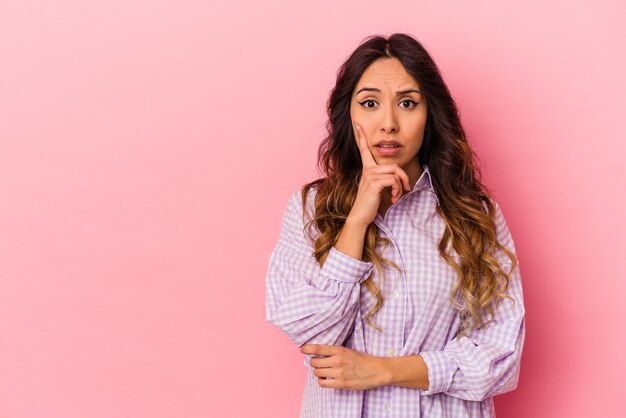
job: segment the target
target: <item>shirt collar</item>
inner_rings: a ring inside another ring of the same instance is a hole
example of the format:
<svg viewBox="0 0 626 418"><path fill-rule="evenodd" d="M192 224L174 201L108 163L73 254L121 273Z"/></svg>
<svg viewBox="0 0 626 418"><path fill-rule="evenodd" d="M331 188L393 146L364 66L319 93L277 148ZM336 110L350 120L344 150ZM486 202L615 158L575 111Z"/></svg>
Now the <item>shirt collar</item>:
<svg viewBox="0 0 626 418"><path fill-rule="evenodd" d="M437 196L432 180L432 175L427 165L422 164L423 172L420 177L417 181L412 191L420 191L427 190L433 193Z"/></svg>
<svg viewBox="0 0 626 418"><path fill-rule="evenodd" d="M420 177L417 181L413 189L410 193L426 191L432 193L435 198L436 204L439 205L440 203L432 181L432 175L427 165L423 163L422 167L423 171ZM405 211L409 217L413 226L417 228L416 224L418 213L418 209L414 199L411 199L409 204L409 199L403 199L403 206ZM422 195L419 199L426 196Z"/></svg>
<svg viewBox="0 0 626 418"><path fill-rule="evenodd" d="M423 171L421 175L414 186L413 190L418 192L423 191L427 191L433 193L438 205L439 203L439 199L435 190L434 185L432 181L432 174L429 168L426 164L422 164Z"/></svg>

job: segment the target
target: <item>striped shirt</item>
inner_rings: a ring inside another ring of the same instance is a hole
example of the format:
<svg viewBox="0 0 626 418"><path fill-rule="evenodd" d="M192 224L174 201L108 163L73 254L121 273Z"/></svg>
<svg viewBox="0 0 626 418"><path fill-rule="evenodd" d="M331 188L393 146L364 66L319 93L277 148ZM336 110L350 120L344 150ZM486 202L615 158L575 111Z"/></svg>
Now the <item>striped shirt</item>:
<svg viewBox="0 0 626 418"><path fill-rule="evenodd" d="M373 263L354 258L332 247L321 268L312 254L313 246L303 233L303 208L299 190L290 195L284 212L278 241L270 256L266 279L266 321L280 328L298 348L305 343L339 345L377 356L403 356L421 354L428 368L429 389L425 390L388 385L365 390L321 388L309 362L313 355L303 354L307 375L299 418L332 418L495 417L493 396L513 389L517 386L525 329L525 313L519 267L513 272L507 292L516 302L503 298L496 311L494 320L485 328L457 337L460 320L459 312L452 304L450 295L459 275L439 254L438 246L446 225L436 212L438 201L427 165L423 165L423 172L412 191L406 193L387 210L384 219L378 212L374 221L378 234L391 240L392 245L379 245L375 250L403 268L400 273L390 265L386 267L387 280L381 282ZM363 320L376 301L368 289L360 284L371 275L383 294L384 304L371 320L384 330L382 335ZM499 205L495 202L497 239L503 245L515 253L514 243ZM307 221L312 217L315 188L311 188L307 197ZM510 259L500 250L495 255L506 273L511 265ZM313 227L311 237L316 238L319 231ZM450 254L459 262L455 251Z"/></svg>

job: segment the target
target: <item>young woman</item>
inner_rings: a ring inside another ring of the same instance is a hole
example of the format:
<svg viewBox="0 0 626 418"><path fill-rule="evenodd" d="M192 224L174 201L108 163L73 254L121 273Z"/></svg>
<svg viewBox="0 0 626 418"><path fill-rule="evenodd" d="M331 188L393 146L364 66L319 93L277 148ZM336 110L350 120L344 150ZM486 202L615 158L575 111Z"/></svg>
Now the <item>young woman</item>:
<svg viewBox="0 0 626 418"><path fill-rule="evenodd" d="M520 274L512 238L499 206L483 184L454 101L433 60L421 44L408 34L394 34L389 37L371 36L360 45L341 67L328 102L328 137L320 144L319 164L324 176L291 194L284 212L278 241L271 255L266 279L267 321L283 330L302 351L308 372L300 418L415 417L495 417L493 396L516 388L526 327Z"/></svg>

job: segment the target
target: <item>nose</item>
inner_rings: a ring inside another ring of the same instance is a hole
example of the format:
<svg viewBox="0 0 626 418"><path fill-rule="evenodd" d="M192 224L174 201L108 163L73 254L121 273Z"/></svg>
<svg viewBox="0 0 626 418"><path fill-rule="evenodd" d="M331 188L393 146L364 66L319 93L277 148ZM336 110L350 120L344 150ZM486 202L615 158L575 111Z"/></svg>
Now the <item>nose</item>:
<svg viewBox="0 0 626 418"><path fill-rule="evenodd" d="M393 105L386 107L383 112L382 119L382 124L381 129L387 134L398 131L398 127L396 119L396 115L394 110Z"/></svg>

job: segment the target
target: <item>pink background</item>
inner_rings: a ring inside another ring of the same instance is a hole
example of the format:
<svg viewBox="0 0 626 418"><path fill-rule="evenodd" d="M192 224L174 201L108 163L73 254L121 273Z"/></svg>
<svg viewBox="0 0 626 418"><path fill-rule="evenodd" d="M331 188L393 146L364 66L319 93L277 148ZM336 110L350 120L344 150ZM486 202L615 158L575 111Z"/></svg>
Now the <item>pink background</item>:
<svg viewBox="0 0 626 418"><path fill-rule="evenodd" d="M0 14L0 418L51 417L297 417L305 376L302 356L281 331L265 322L265 275L268 258L278 236L281 215L289 193L316 177L315 156L325 120L324 105L340 64L366 35L408 32L420 39L435 58L460 108L462 118L515 239L522 269L527 309L527 338L518 390L495 399L501 417L617 417L623 413L623 378L626 373L625 286L621 239L625 232L624 166L626 105L625 9L621 1L426 2L322 1L311 2L169 1L2 0Z"/></svg>

